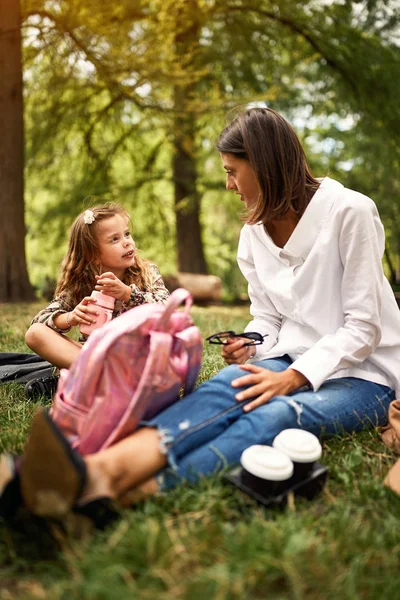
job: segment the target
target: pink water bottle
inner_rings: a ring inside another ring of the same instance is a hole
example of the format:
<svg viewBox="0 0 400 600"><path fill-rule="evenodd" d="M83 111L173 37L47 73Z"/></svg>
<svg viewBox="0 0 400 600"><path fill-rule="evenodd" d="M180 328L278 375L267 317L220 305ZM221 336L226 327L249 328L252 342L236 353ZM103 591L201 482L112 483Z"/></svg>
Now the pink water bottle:
<svg viewBox="0 0 400 600"><path fill-rule="evenodd" d="M98 291L93 290L90 296L98 301L91 306L96 307L99 314L97 316L93 316L96 320L96 322L89 325L85 323L80 325L80 332L84 334L89 335L93 330L103 326L112 319L113 311L115 302L115 298Z"/></svg>

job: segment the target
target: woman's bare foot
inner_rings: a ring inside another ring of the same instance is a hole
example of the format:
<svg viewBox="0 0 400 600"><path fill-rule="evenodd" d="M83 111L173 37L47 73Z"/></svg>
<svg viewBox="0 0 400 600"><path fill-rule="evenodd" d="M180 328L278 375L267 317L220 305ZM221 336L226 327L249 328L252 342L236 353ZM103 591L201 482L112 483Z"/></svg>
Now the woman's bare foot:
<svg viewBox="0 0 400 600"><path fill-rule="evenodd" d="M158 484L155 478L153 478L130 490L129 490L122 495L117 499L120 505L124 507L128 507L132 505L143 501L152 496L156 495L160 492Z"/></svg>
<svg viewBox="0 0 400 600"><path fill-rule="evenodd" d="M94 454L88 455L84 458L87 469L86 485L79 502L85 502L95 498L106 497L113 499L120 499L127 493L141 488L145 484L144 493L149 494L157 491L153 484L148 488L147 484L152 476L166 465L167 459L160 449L158 432L153 428L143 427L130 436L111 446Z"/></svg>

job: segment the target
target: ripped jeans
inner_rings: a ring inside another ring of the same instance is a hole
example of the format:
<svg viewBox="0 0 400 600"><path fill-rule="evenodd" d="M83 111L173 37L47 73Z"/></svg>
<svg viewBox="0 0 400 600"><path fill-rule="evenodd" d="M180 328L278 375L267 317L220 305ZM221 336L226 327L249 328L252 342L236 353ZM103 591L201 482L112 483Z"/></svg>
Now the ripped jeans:
<svg viewBox="0 0 400 600"><path fill-rule="evenodd" d="M285 428L300 428L318 435L324 432L328 434L359 430L365 427L383 425L387 420L388 407L396 394L389 387L358 378L341 378L325 382L317 392L304 387L287 396L276 396L267 403L246 414L241 408L249 401L237 402L235 396L241 388L231 388L232 380L245 374L236 364L225 368L213 378L199 386L193 393L183 398L143 425L157 428L160 433L162 448L168 456L168 466L156 475L161 490L166 490L185 480L196 481L200 476L212 473L239 462L242 451L254 444L271 445L276 435ZM292 362L289 356L260 361L255 364L276 372L284 371Z"/></svg>

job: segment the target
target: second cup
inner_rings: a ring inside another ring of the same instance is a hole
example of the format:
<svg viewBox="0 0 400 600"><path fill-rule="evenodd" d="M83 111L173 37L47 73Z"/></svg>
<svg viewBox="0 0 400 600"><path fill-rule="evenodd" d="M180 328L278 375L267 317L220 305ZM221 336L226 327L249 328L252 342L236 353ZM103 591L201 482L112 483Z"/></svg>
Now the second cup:
<svg viewBox="0 0 400 600"><path fill-rule="evenodd" d="M298 481L306 478L312 473L315 463L320 457L322 453L322 447L317 437L310 432L299 429L292 428L286 429L276 436L273 442L273 447L286 454L293 462L294 467L293 480Z"/></svg>

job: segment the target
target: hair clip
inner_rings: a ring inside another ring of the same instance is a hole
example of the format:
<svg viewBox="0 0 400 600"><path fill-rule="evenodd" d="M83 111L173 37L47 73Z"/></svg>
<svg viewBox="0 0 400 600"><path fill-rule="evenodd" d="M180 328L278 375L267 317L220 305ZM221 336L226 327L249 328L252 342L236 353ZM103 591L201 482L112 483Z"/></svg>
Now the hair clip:
<svg viewBox="0 0 400 600"><path fill-rule="evenodd" d="M83 217L84 221L84 223L89 225L93 223L95 220L95 216L92 210L86 210Z"/></svg>

